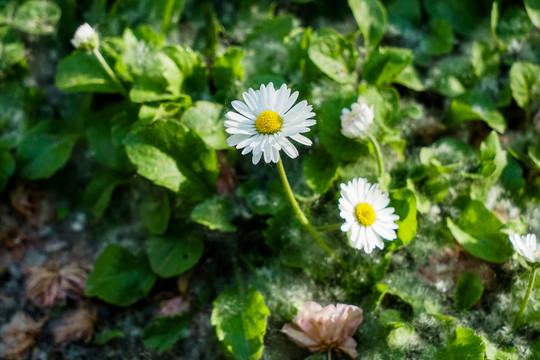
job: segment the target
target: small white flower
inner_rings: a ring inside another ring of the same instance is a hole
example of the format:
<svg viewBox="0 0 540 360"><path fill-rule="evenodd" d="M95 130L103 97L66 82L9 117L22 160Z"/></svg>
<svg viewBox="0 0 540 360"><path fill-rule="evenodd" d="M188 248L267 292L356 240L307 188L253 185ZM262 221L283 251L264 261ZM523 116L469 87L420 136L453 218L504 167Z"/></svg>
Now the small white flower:
<svg viewBox="0 0 540 360"><path fill-rule="evenodd" d="M351 109L343 108L341 118L341 131L343 135L349 138L365 138L367 132L374 119L374 105L370 106L363 102L359 103L357 102L352 104Z"/></svg>
<svg viewBox="0 0 540 360"><path fill-rule="evenodd" d="M225 116L228 120L224 121L226 132L231 135L226 140L229 146L234 146L238 149L243 149L242 155L253 152L252 163L257 164L263 156L266 163L279 162L279 151L283 150L289 157L295 158L299 155L298 151L288 138L307 146L312 144L311 140L301 134L310 131L309 127L316 124L316 120L310 119L315 116L310 105L304 100L293 106L298 97L297 91L291 95L291 91L284 83L278 90L274 89L273 82L266 85L261 85L259 90L250 89L242 94L245 103L237 100L232 101L231 105L236 111L227 112Z"/></svg>
<svg viewBox="0 0 540 360"><path fill-rule="evenodd" d="M92 27L88 23L84 23L78 27L74 34L73 38L71 40L72 45L77 49L90 49L97 48L98 42L98 37L96 33Z"/></svg>
<svg viewBox="0 0 540 360"><path fill-rule="evenodd" d="M531 262L540 262L540 243L537 243L537 238L535 234L529 234L522 236L515 234L508 237L513 246L516 251L522 256Z"/></svg>
<svg viewBox="0 0 540 360"><path fill-rule="evenodd" d="M341 184L341 197L339 201L340 216L345 219L345 223L341 227L342 231L347 232L352 246L369 254L372 252L375 247L382 249L384 248L383 238L390 241L397 238L396 231L398 225L394 222L400 219L398 215L394 214L394 208L387 207L390 201L389 197L387 193L382 193L377 184L370 184L365 178L356 178L346 184Z"/></svg>

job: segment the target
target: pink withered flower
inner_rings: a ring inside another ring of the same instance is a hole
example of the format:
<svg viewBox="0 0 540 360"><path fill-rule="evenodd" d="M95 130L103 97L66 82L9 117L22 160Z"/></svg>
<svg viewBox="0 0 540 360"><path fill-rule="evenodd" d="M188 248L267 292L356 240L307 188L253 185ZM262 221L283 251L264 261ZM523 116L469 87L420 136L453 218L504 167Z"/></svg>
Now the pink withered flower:
<svg viewBox="0 0 540 360"><path fill-rule="evenodd" d="M352 337L363 319L363 311L358 307L352 305L340 304L335 305L331 304L323 308L320 304L308 300L299 311L293 323L286 323L281 330L284 333L294 342L299 346L308 348L312 352L343 352L347 354L352 358L358 358L358 353L356 350L356 342Z"/></svg>

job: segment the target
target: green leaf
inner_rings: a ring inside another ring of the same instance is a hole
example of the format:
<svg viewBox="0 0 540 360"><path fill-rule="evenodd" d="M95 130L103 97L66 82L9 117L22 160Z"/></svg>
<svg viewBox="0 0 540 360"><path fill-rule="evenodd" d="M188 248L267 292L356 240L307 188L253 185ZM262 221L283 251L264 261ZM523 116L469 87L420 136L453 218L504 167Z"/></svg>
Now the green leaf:
<svg viewBox="0 0 540 360"><path fill-rule="evenodd" d="M94 270L90 273L86 282L85 291L85 296L97 296L106 302L121 306L130 306L146 296L153 286L157 277L150 269L147 258L144 254L134 255L127 249L117 244L109 244L101 254L94 265Z"/></svg>
<svg viewBox="0 0 540 360"><path fill-rule="evenodd" d="M536 103L540 97L540 66L532 63L524 62L514 62L510 70L510 86L512 91L512 95L514 99L519 106L527 111L533 99L536 99Z"/></svg>
<svg viewBox="0 0 540 360"><path fill-rule="evenodd" d="M540 28L540 0L524 0L524 2L525 8L530 19L534 25L535 27Z"/></svg>
<svg viewBox="0 0 540 360"><path fill-rule="evenodd" d="M496 25L496 33L498 38L506 42L510 42L518 39L522 39L528 36L532 26L530 19L522 5L512 5L508 6L503 6L504 11L500 13L498 21Z"/></svg>
<svg viewBox="0 0 540 360"><path fill-rule="evenodd" d="M61 10L59 6L51 1L39 0L31 0L24 2L17 10L13 22L13 26L19 30L34 35L43 35L51 33L55 30L55 27L61 16Z"/></svg>
<svg viewBox="0 0 540 360"><path fill-rule="evenodd" d="M483 18L485 13L489 11L489 7L485 6L485 3L479 1L459 0L454 0L450 1L444 0L424 0L423 3L425 9L431 18L439 18L444 20L451 25L454 30L461 35L468 37L477 29L479 20Z"/></svg>
<svg viewBox="0 0 540 360"><path fill-rule="evenodd" d="M464 93L475 84L476 79L473 66L469 60L469 59L459 56L450 56L445 58L441 61L431 66L429 71L427 84L429 83L430 87L437 92L445 96L453 98Z"/></svg>
<svg viewBox="0 0 540 360"><path fill-rule="evenodd" d="M257 360L262 356L263 346L263 339L266 332L267 318L270 313L265 303L262 295L254 289L250 287L245 293L228 290L224 291L213 303L213 309L211 319L211 323L215 326L217 335L224 349L238 360Z"/></svg>
<svg viewBox="0 0 540 360"><path fill-rule="evenodd" d="M389 23L402 31L415 27L420 25L422 20L422 8L420 0L385 0L385 5L387 10Z"/></svg>
<svg viewBox="0 0 540 360"><path fill-rule="evenodd" d="M174 316L160 317L156 318L153 322L144 329L142 337L144 345L148 348L156 350L160 354L167 350L170 350L178 340L186 338L190 336L190 327L192 318L192 314L183 314Z"/></svg>
<svg viewBox="0 0 540 360"><path fill-rule="evenodd" d="M460 328L455 329L455 338L451 341L443 348L438 349L435 355L436 360L461 360L465 359L470 360L484 360L485 356L485 345L480 337L476 335L474 329Z"/></svg>
<svg viewBox="0 0 540 360"><path fill-rule="evenodd" d="M106 330L99 333L95 335L93 340L93 344L99 345L103 345L107 343L115 338L124 338L125 336L123 332L117 329L114 329L110 330Z"/></svg>
<svg viewBox="0 0 540 360"><path fill-rule="evenodd" d="M399 311L391 309L390 309L383 311L379 316L379 322L382 326L395 328L403 326L405 321L402 317L401 313Z"/></svg>
<svg viewBox="0 0 540 360"><path fill-rule="evenodd" d="M430 21L430 31L426 37L422 39L421 47L425 48L428 54L433 55L442 55L450 52L453 47L454 41L454 37L452 32L452 28L449 23L442 19L438 18L432 18Z"/></svg>
<svg viewBox="0 0 540 360"><path fill-rule="evenodd" d="M237 194L245 199L246 202L251 211L259 215L273 215L283 208L287 201L281 182L274 180L269 183L266 188L261 187L260 181L257 179L252 179L245 182L240 185L237 190Z"/></svg>
<svg viewBox="0 0 540 360"><path fill-rule="evenodd" d="M337 176L337 172L339 165L327 152L322 149L320 149L307 156L303 164L303 170L307 185L315 192L319 194L325 193L330 187Z"/></svg>
<svg viewBox="0 0 540 360"><path fill-rule="evenodd" d="M365 47L369 50L374 50L382 38L385 32L387 23L387 13L382 3L378 0L348 0L349 5L353 13L353 15L363 35Z"/></svg>
<svg viewBox="0 0 540 360"><path fill-rule="evenodd" d="M6 70L13 65L23 60L24 58L24 45L18 33L13 29L9 27L5 26L6 27L0 27L0 74Z"/></svg>
<svg viewBox="0 0 540 360"><path fill-rule="evenodd" d="M370 54L369 58L364 65L362 75L366 81L377 86L382 86L390 83L412 62L413 58L412 51L409 49L386 47L380 47Z"/></svg>
<svg viewBox="0 0 540 360"><path fill-rule="evenodd" d="M413 65L410 64L406 67L405 67L393 81L398 84L405 86L410 89L417 91L424 91L425 89L423 82L420 78L418 73Z"/></svg>
<svg viewBox="0 0 540 360"><path fill-rule="evenodd" d="M192 268L201 258L204 246L204 241L200 234L192 230L175 228L170 230L163 236L152 236L145 244L145 249L147 254L153 271L160 276L165 278L178 275Z"/></svg>
<svg viewBox="0 0 540 360"><path fill-rule="evenodd" d="M182 122L186 124L189 128L194 129L208 146L216 150L221 150L228 149L229 147L226 142L227 135L223 123L223 105L206 101L197 101L194 105L185 112L182 118Z"/></svg>
<svg viewBox="0 0 540 360"><path fill-rule="evenodd" d="M487 74L499 74L500 55L497 49L493 45L486 43L477 41L473 43L472 50L472 63L476 76L481 77Z"/></svg>
<svg viewBox="0 0 540 360"><path fill-rule="evenodd" d="M356 79L356 75L354 72L354 60L356 55L354 48L351 43L344 38L334 29L324 28L312 34L311 41L308 51L308 55L310 59L317 67L322 72L332 79L342 84L354 83Z"/></svg>
<svg viewBox="0 0 540 360"><path fill-rule="evenodd" d="M139 174L147 178L156 184L168 188L173 191L178 192L180 188L188 184L193 188L199 189L198 194L201 197L215 192L215 182L217 178L217 160L215 152L207 147L195 131L191 130L181 123L171 120L157 120L128 135L126 139L126 151L129 159L136 167Z"/></svg>
<svg viewBox="0 0 540 360"><path fill-rule="evenodd" d="M193 221L206 226L213 230L217 230L227 232L232 232L236 231L236 227L230 223L231 214L233 207L229 199L225 196L220 195L216 195L203 201L194 208L190 216Z"/></svg>
<svg viewBox="0 0 540 360"><path fill-rule="evenodd" d="M103 170L95 175L91 182L89 183L84 192L83 199L85 206L95 217L101 217L109 205L113 193L116 187L120 185L126 181L126 176L112 170Z"/></svg>
<svg viewBox="0 0 540 360"><path fill-rule="evenodd" d="M534 166L538 169L540 169L540 144L536 144L535 146L532 145L528 147L528 154Z"/></svg>
<svg viewBox="0 0 540 360"><path fill-rule="evenodd" d="M129 93L130 100L136 103L140 103L167 100L174 100L181 97L180 89L183 81L183 77L175 62L164 53L156 52L151 52L141 55L145 60L137 65L141 67L138 71L143 73L135 75L135 83Z"/></svg>
<svg viewBox="0 0 540 360"><path fill-rule="evenodd" d="M236 80L242 80L244 77L244 71L242 63L244 56L244 51L242 48L233 46L228 48L226 52L221 55L216 57L215 62L212 68L212 77L215 87L219 89L233 87Z"/></svg>
<svg viewBox="0 0 540 360"><path fill-rule="evenodd" d="M9 151L0 150L0 193L2 192L7 184L10 177L14 174L15 170L15 161L13 157Z"/></svg>
<svg viewBox="0 0 540 360"><path fill-rule="evenodd" d="M482 279L477 275L472 273L463 273L460 277L456 286L454 297L454 302L457 308L461 310L470 310L474 305L481 297L483 293L484 288L482 283Z"/></svg>
<svg viewBox="0 0 540 360"><path fill-rule="evenodd" d="M68 92L78 92L80 91L106 93L121 93L122 91L115 82L111 80L94 54L90 54L83 51L76 51L60 61L55 76L55 84L61 90Z"/></svg>
<svg viewBox="0 0 540 360"><path fill-rule="evenodd" d="M388 345L391 349L398 350L406 350L410 345L416 336L415 331L413 326L409 324L404 324L404 325L391 330L387 337L387 341Z"/></svg>
<svg viewBox="0 0 540 360"><path fill-rule="evenodd" d="M506 129L506 122L502 114L496 110L496 106L486 93L482 92L470 92L458 97L451 102L448 118L448 125L452 126L470 120L483 120L493 129L500 133L504 133Z"/></svg>
<svg viewBox="0 0 540 360"><path fill-rule="evenodd" d="M184 46L178 45L169 45L162 50L177 64L184 78L183 86L183 90L189 94L202 92L208 86L208 70L200 53Z"/></svg>
<svg viewBox="0 0 540 360"><path fill-rule="evenodd" d="M65 166L71 155L72 150L78 138L78 135L66 134L56 134L52 132L52 123L50 121L40 123L32 128L27 132L18 148L18 156L24 164L21 171L21 175L25 178L32 180L43 179L49 178L60 169Z"/></svg>
<svg viewBox="0 0 540 360"><path fill-rule="evenodd" d="M169 197L166 191L156 191L151 193L152 196L146 196L139 208L139 213L141 220L144 225L152 234L161 235L167 230L171 213Z"/></svg>
<svg viewBox="0 0 540 360"><path fill-rule="evenodd" d="M501 232L502 227L502 223L492 212L485 208L482 202L471 200L462 213L456 225L450 218L446 219L447 226L458 243L466 248L468 252L474 256L489 262L501 263L509 259L513 253L513 249L506 235Z"/></svg>
<svg viewBox="0 0 540 360"><path fill-rule="evenodd" d="M397 230L397 238L390 243L388 248L391 252L407 244L416 237L417 223L417 219L416 198L413 191L406 188L403 188L390 192L390 200L391 198L390 206L394 207L395 213L399 216L399 220L395 222L399 227Z"/></svg>

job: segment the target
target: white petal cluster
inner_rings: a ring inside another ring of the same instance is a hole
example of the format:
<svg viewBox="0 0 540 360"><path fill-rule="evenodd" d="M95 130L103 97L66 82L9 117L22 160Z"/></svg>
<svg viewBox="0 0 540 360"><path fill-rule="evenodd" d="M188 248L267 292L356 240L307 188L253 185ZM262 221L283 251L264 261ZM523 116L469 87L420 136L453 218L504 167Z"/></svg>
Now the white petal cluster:
<svg viewBox="0 0 540 360"><path fill-rule="evenodd" d="M397 239L396 230L399 226L394 222L399 220L399 216L394 213L394 208L388 206L390 201L388 193L382 193L377 184L371 184L364 178L357 178L345 184L341 184L341 197L339 201L340 216L345 219L345 223L341 226L341 230L347 233L352 246L369 254L372 252L375 247L383 250L384 246L382 239L392 240Z"/></svg>
<svg viewBox="0 0 540 360"><path fill-rule="evenodd" d="M77 49L91 49L97 47L98 41L98 36L92 27L88 23L84 23L78 27L74 34L73 38L71 40L72 45Z"/></svg>
<svg viewBox="0 0 540 360"><path fill-rule="evenodd" d="M293 105L299 96L297 91L291 94L291 90L284 84L276 91L272 82L267 85L262 84L259 90L250 89L242 94L244 102L238 100L231 102L232 107L237 111L226 112L225 116L228 120L224 122L226 132L231 135L226 140L229 146L234 146L238 149L242 149L242 155L252 152L252 163L257 164L262 157L266 163L279 162L279 151L283 150L290 158L295 158L300 154L289 138L301 144L308 146L312 144L311 140L301 134L310 131L309 127L315 125L316 121L310 118L315 116L310 105L305 100ZM263 129L258 121L266 116L268 120Z"/></svg>
<svg viewBox="0 0 540 360"><path fill-rule="evenodd" d="M516 251L522 256L530 262L540 262L540 243L537 243L537 236L534 234L529 234L522 236L515 234L508 237L513 246Z"/></svg>
<svg viewBox="0 0 540 360"><path fill-rule="evenodd" d="M343 135L349 138L365 138L374 118L374 105L370 106L363 102L357 102L352 104L351 109L343 108L341 118L341 131Z"/></svg>

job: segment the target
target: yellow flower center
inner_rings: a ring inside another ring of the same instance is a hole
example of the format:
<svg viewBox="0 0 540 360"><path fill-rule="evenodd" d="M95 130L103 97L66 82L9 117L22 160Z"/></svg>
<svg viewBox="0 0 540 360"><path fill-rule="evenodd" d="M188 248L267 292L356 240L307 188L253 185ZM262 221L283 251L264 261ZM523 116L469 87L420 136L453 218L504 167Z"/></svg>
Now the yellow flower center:
<svg viewBox="0 0 540 360"><path fill-rule="evenodd" d="M258 132L262 134L273 134L277 132L281 129L283 121L281 117L275 112L270 110L266 110L259 114L255 122L255 126Z"/></svg>
<svg viewBox="0 0 540 360"><path fill-rule="evenodd" d="M376 218L375 213L371 205L370 205L366 203L361 203L356 206L355 210L355 214L358 221L361 225L366 226L366 227L371 225L375 222Z"/></svg>

